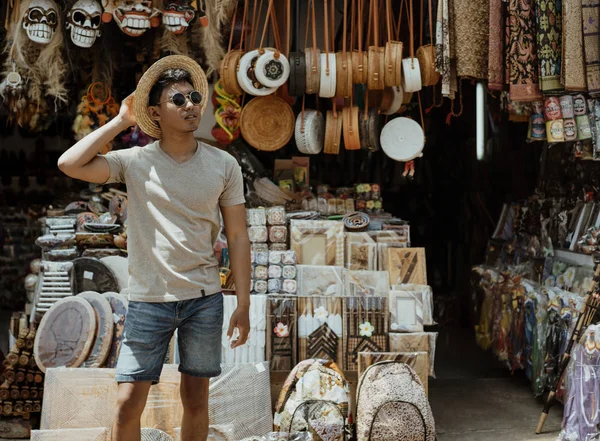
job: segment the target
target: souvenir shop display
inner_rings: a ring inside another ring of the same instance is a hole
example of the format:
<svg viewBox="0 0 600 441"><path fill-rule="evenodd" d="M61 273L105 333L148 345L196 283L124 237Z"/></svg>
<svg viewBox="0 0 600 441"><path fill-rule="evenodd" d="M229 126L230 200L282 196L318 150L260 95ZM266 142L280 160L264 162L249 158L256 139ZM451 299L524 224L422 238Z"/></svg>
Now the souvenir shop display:
<svg viewBox="0 0 600 441"><path fill-rule="evenodd" d="M343 361L342 328L342 299L338 297L322 297L312 296L298 299L298 361L314 358L333 360L336 364L341 365Z"/></svg>

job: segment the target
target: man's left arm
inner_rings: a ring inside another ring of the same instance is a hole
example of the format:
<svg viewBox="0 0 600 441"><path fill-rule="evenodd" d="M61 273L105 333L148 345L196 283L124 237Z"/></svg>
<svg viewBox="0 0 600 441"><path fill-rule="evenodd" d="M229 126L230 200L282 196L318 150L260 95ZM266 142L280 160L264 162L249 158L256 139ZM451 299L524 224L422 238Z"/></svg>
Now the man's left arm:
<svg viewBox="0 0 600 441"><path fill-rule="evenodd" d="M245 206L242 204L231 206L221 206L221 212L223 217L229 252L231 265L236 289L237 301L238 305L230 321L228 333L228 337L231 339L234 328L238 327L239 333L239 338L231 343L232 348L240 346L246 343L250 328L249 318L250 298L251 269L250 254L250 243L246 226L246 221Z"/></svg>

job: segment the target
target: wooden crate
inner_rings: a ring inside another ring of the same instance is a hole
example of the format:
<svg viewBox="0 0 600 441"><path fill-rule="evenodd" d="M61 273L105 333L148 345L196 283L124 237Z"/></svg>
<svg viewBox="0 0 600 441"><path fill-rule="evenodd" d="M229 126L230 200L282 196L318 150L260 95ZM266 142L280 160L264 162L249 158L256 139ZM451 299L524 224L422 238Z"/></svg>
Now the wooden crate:
<svg viewBox="0 0 600 441"><path fill-rule="evenodd" d="M349 371L358 371L358 352L387 352L389 347L389 306L387 297L347 297L343 299L343 344L344 348L343 361L343 369ZM365 324L370 323L373 328L371 333L361 335L361 324Z"/></svg>
<svg viewBox="0 0 600 441"><path fill-rule="evenodd" d="M267 359L270 363L270 368L271 372L284 371L288 372L292 370L297 363L297 297L293 296L269 296L267 303L266 349ZM285 332L281 331L285 328Z"/></svg>
<svg viewBox="0 0 600 441"><path fill-rule="evenodd" d="M320 296L298 298L298 362L311 358L320 358L335 361L341 369L343 361L343 330L342 297L328 297Z"/></svg>

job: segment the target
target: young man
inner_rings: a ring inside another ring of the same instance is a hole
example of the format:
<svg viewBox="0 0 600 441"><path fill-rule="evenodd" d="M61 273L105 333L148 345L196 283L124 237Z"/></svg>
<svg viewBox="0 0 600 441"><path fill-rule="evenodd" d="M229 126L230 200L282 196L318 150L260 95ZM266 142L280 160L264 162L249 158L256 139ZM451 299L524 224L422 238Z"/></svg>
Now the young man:
<svg viewBox="0 0 600 441"><path fill-rule="evenodd" d="M228 334L230 339L236 327L240 336L230 344L235 348L246 343L249 329L250 246L246 228L242 174L236 160L228 153L196 141L194 135L208 99L206 76L194 60L182 56L171 56L159 60L141 78L134 95L125 100L117 117L80 141L63 154L58 161L59 168L70 177L94 183L125 182L128 192L129 310L115 379L119 383L117 409L112 441L140 441L140 418L145 406L150 386L158 381L173 331L178 328L183 415L181 441L205 441L208 433L209 378L220 375L223 304L218 267L213 248L220 224L219 211L223 217L237 290L238 306L231 319ZM145 132L159 140L145 147L115 151L103 156L98 155L104 145L137 122Z"/></svg>

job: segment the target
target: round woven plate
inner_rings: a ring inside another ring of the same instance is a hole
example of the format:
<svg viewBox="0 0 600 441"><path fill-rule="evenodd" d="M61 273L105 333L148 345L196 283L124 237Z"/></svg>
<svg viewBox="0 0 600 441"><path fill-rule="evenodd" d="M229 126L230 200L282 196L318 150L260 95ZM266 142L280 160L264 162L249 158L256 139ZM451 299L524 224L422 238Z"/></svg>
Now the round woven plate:
<svg viewBox="0 0 600 441"><path fill-rule="evenodd" d="M93 291L101 293L112 291L119 291L119 284L113 272L107 266L97 259L91 258L85 258L84 257L73 260L72 283L73 294L77 294L86 291Z"/></svg>
<svg viewBox="0 0 600 441"><path fill-rule="evenodd" d="M352 54L353 80L354 84L366 84L368 77L368 57L366 51L353 51Z"/></svg>
<svg viewBox="0 0 600 441"><path fill-rule="evenodd" d="M243 53L240 49L228 52L223 59L221 65L221 70L220 75L223 88L228 94L235 95L241 95L243 92L237 79L237 69Z"/></svg>
<svg viewBox="0 0 600 441"><path fill-rule="evenodd" d="M343 137L346 150L360 150L359 121L358 122L359 114L359 109L356 105L351 107L346 107L342 110L343 126Z"/></svg>
<svg viewBox="0 0 600 441"><path fill-rule="evenodd" d="M321 53L321 75L319 92L319 96L323 98L331 98L335 96L336 92L337 73L336 62L336 57L335 53Z"/></svg>
<svg viewBox="0 0 600 441"><path fill-rule="evenodd" d="M422 151L424 147L425 141L424 133L420 125L415 121L411 119L403 117L399 117L392 120L386 124L381 132L381 146L387 156L394 160L404 162L412 160L422 155Z"/></svg>
<svg viewBox="0 0 600 441"><path fill-rule="evenodd" d="M299 151L305 154L317 154L322 151L324 143L324 137L325 123L324 118L321 112L314 110L304 110L304 126L302 129L302 111L298 116L296 120L295 131L295 140Z"/></svg>
<svg viewBox="0 0 600 441"><path fill-rule="evenodd" d="M256 62L255 73L257 80L267 87L277 88L283 85L288 80L290 73L290 67L289 62L283 54L270 50L265 50L264 54L260 55Z"/></svg>
<svg viewBox="0 0 600 441"><path fill-rule="evenodd" d="M103 366L109 354L113 338L113 319L112 310L107 298L96 292L88 291L79 294L76 296L88 301L94 310L97 326L96 325L95 339L89 355L83 364L84 367L98 368Z"/></svg>
<svg viewBox="0 0 600 441"><path fill-rule="evenodd" d="M290 54L290 75L288 85L289 83L288 91L289 95L298 97L304 95L306 88L306 63L305 54L302 52L294 52Z"/></svg>
<svg viewBox="0 0 600 441"><path fill-rule="evenodd" d="M286 145L294 134L295 124L295 117L293 111L288 103L279 97L273 96L252 99L242 110L240 118L240 125L241 133L245 140L256 149L266 151L274 151L279 149Z"/></svg>
<svg viewBox="0 0 600 441"><path fill-rule="evenodd" d="M94 336L96 328L96 321L93 308L86 300L75 297L69 297L60 300L51 307L42 318L35 337L34 348L35 361L42 372L46 372L46 368L57 367L79 367L87 358L94 341Z"/></svg>
<svg viewBox="0 0 600 441"><path fill-rule="evenodd" d="M440 81L440 74L435 69L435 48L430 44L419 47L416 52L416 56L419 61L422 86L434 86Z"/></svg>
<svg viewBox="0 0 600 441"><path fill-rule="evenodd" d="M124 330L128 309L128 300L123 295L112 292L108 292L103 295L108 301L112 309L113 327L113 338L109 354L104 367L111 368L115 368L117 363L124 334Z"/></svg>

